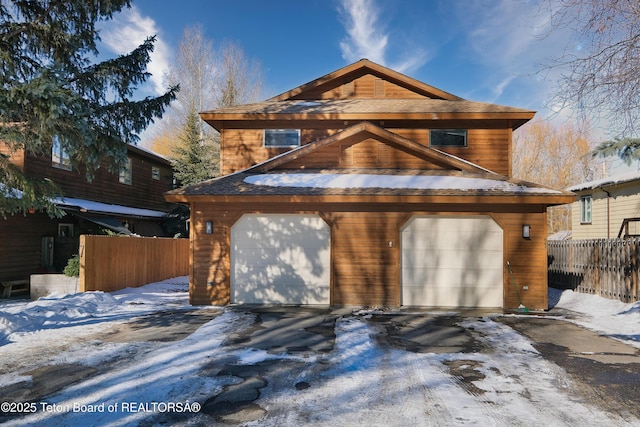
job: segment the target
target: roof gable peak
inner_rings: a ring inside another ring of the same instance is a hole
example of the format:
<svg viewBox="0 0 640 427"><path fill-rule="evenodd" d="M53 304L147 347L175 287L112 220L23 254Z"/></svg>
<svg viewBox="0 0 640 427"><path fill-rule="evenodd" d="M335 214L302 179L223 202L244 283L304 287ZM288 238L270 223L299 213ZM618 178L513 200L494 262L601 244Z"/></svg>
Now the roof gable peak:
<svg viewBox="0 0 640 427"><path fill-rule="evenodd" d="M358 61L276 96L267 100L270 101L283 101L295 99L303 100L306 99L314 99L314 96L307 98L311 93L324 86L328 86L346 79L350 77L356 78L368 74L372 74L383 79L402 87L410 91L428 98L448 100L463 100L462 98L437 88L429 85L389 68L366 59L362 59Z"/></svg>

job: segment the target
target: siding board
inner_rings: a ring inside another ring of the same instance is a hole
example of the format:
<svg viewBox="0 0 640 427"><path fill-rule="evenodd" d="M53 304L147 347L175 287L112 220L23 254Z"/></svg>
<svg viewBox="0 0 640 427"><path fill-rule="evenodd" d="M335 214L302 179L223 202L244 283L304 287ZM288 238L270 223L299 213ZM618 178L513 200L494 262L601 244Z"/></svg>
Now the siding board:
<svg viewBox="0 0 640 427"><path fill-rule="evenodd" d="M288 168L368 167L393 167L411 169L442 169L437 166L396 149L381 148L373 140L361 142L353 147L343 142L339 159L335 158L337 147L329 147L315 152L314 156L299 159L287 165ZM510 176L511 172L510 158L511 154L511 130L507 128L499 129L480 129L468 128L468 148L453 148L441 147L440 150L471 162L500 174ZM263 129L235 129L227 128L222 131L221 141L222 173L226 174L247 168L290 150L292 148L271 148L263 147ZM301 144L306 145L334 134L348 127L348 123L339 128L314 128L319 125L315 123L291 121L280 125L289 128L301 128ZM429 146L429 129L412 129L391 127L385 122L385 127L391 131L426 146ZM262 122L262 126L269 127L278 126L272 123ZM455 126L466 128L460 124Z"/></svg>

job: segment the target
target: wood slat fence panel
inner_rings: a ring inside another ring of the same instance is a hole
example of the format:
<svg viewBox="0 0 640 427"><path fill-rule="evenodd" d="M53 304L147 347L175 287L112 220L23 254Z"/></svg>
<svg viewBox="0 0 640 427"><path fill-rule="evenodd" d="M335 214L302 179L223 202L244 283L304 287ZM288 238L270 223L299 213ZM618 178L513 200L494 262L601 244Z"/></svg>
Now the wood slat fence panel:
<svg viewBox="0 0 640 427"><path fill-rule="evenodd" d="M136 287L151 283L189 274L189 239L184 239L81 235L80 240L80 291L103 291L108 292L115 291L129 287Z"/></svg>
<svg viewBox="0 0 640 427"><path fill-rule="evenodd" d="M555 241L548 241L548 278L549 286L561 289L572 289L578 292L597 295L605 298L618 300L629 303L640 301L640 295L638 287L640 264L639 256L640 238L635 238Z"/></svg>

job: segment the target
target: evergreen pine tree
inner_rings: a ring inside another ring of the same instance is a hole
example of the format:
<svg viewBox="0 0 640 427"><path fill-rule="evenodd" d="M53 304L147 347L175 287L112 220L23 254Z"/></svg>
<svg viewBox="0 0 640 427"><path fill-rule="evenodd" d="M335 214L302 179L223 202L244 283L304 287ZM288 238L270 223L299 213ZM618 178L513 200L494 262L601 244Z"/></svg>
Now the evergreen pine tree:
<svg viewBox="0 0 640 427"><path fill-rule="evenodd" d="M629 165L634 161L640 160L640 138L630 138L617 138L613 140L606 141L597 146L594 150L593 154L594 156L607 157L616 155L625 162L625 164Z"/></svg>
<svg viewBox="0 0 640 427"><path fill-rule="evenodd" d="M194 108L191 108L189 113L188 113L181 138L181 143L174 148L174 156L172 159L172 164L174 171L174 175L181 185L190 185L215 177L217 174L214 165L216 154L215 146L209 142L204 140L202 136L201 120Z"/></svg>
<svg viewBox="0 0 640 427"><path fill-rule="evenodd" d="M115 173L127 158L127 145L138 142L138 135L154 118L161 117L166 107L175 97L178 87L170 88L164 95L137 100L132 98L134 90L151 76L145 69L149 62L155 38L151 37L130 53L116 58L98 62L96 42L99 38L97 22L111 19L114 14L131 5L129 0L43 0L37 1L3 0L0 4L0 139L9 149L0 152L0 216L35 208L47 210L51 214L56 212L49 198L56 194L56 186L49 182L39 182L25 176L23 172L10 163L8 154L20 150L37 155L50 154L54 138L58 140L63 150L69 155L72 167L85 165L87 173L87 179L91 179L97 168L104 165Z"/></svg>

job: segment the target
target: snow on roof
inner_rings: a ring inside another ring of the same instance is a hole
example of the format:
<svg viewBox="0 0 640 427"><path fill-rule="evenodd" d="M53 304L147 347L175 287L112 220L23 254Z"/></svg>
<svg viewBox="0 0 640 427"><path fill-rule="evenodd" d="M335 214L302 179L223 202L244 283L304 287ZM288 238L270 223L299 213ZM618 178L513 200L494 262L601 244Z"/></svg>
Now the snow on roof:
<svg viewBox="0 0 640 427"><path fill-rule="evenodd" d="M61 208L75 208L81 211L119 215L142 217L150 217L159 218L167 216L165 212L153 210L117 205L80 199L63 197L57 197L55 200L56 205Z"/></svg>
<svg viewBox="0 0 640 427"><path fill-rule="evenodd" d="M253 175L245 178L244 183L274 187L319 188L327 189L332 188L352 189L357 188L382 188L428 190L492 190L517 193L563 194L563 192L547 188L530 186L497 179L482 178L475 176L419 175L393 175L302 173L268 174Z"/></svg>
<svg viewBox="0 0 640 427"><path fill-rule="evenodd" d="M572 192L584 190L589 189L594 189L603 187L608 186L620 184L637 180L640 180L640 172L636 171L636 172L622 174L615 176L587 182L580 183L567 188L567 191L572 191Z"/></svg>
<svg viewBox="0 0 640 427"><path fill-rule="evenodd" d="M10 199L8 198L15 199L22 199L23 195L23 192L17 189L9 187L4 184L0 183L0 192L2 192L5 198Z"/></svg>

